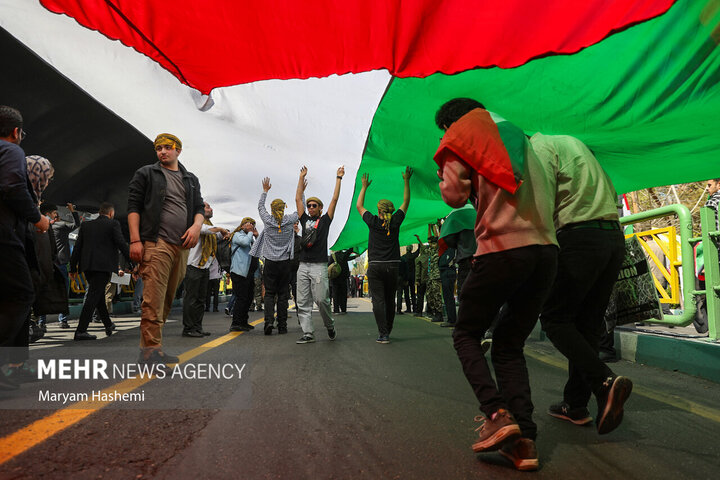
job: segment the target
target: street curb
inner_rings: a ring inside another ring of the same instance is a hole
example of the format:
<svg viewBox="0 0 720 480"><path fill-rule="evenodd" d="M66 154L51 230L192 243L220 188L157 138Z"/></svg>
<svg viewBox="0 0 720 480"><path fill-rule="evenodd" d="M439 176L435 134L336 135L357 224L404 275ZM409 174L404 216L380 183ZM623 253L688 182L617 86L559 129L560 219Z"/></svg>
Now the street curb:
<svg viewBox="0 0 720 480"><path fill-rule="evenodd" d="M639 332L615 331L615 348L619 359L673 371L677 371L720 383L720 343L701 339L675 338ZM529 338L536 341L549 341L538 323Z"/></svg>

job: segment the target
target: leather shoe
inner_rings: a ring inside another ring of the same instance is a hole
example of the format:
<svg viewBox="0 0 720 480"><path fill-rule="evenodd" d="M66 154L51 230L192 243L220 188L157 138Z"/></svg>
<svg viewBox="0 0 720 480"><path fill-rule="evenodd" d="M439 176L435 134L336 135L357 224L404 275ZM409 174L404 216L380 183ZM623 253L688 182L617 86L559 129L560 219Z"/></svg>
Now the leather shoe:
<svg viewBox="0 0 720 480"><path fill-rule="evenodd" d="M251 330L243 325L232 325L229 330L232 332L233 331L248 331Z"/></svg>
<svg viewBox="0 0 720 480"><path fill-rule="evenodd" d="M70 327L66 320L60 323L60 328L65 329L69 329Z"/></svg>
<svg viewBox="0 0 720 480"><path fill-rule="evenodd" d="M196 331L184 331L181 336L186 337L201 338L205 336L200 332Z"/></svg>
<svg viewBox="0 0 720 480"><path fill-rule="evenodd" d="M78 341L85 340L96 340L97 337L86 332L76 332L74 335L74 340Z"/></svg>
<svg viewBox="0 0 720 480"><path fill-rule="evenodd" d="M113 331L115 331L117 327L116 326L112 321L109 327L105 327L105 332L107 336L111 336Z"/></svg>
<svg viewBox="0 0 720 480"><path fill-rule="evenodd" d="M212 333L207 331L201 330L200 333L204 336L210 336L211 334Z"/></svg>

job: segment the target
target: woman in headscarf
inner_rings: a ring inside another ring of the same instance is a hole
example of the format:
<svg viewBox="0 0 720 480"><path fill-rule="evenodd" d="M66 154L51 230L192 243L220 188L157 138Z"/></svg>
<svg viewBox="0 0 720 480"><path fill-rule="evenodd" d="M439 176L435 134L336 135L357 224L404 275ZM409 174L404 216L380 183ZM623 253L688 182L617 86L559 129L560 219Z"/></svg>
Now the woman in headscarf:
<svg viewBox="0 0 720 480"><path fill-rule="evenodd" d="M362 177L362 187L358 197L356 207L369 229L368 252L369 267L367 273L374 314L378 328L378 334L377 343L389 344L389 336L392 330L395 313L395 299L400 261L399 230L404 219L410 202L410 181L413 171L408 165L402 175L404 182L404 193L403 202L397 212L391 200L383 199L377 203L378 215L374 215L364 208L365 193L372 182L366 172Z"/></svg>

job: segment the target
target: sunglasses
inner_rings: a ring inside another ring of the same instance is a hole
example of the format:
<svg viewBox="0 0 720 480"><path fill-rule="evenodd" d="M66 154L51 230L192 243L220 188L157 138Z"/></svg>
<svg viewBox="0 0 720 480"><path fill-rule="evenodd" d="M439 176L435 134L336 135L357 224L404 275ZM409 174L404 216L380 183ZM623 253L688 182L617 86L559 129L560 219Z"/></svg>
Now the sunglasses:
<svg viewBox="0 0 720 480"><path fill-rule="evenodd" d="M24 140L27 136L27 131L21 128L19 134L20 132L20 140Z"/></svg>
<svg viewBox="0 0 720 480"><path fill-rule="evenodd" d="M307 206L309 208L315 208L319 206L318 204L314 203L308 203Z"/></svg>

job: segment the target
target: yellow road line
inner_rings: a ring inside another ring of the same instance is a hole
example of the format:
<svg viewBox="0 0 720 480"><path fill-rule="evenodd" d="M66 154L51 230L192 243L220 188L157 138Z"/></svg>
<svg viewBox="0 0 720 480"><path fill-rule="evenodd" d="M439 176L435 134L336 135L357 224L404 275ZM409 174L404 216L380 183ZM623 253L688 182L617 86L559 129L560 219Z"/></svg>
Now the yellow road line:
<svg viewBox="0 0 720 480"><path fill-rule="evenodd" d="M0 465L19 455L65 429L77 423L88 416L112 403L112 401L85 401L75 403L53 413L7 436L0 439ZM179 356L180 363L186 362L213 348L217 347L239 336L245 332L231 332L223 336L188 351ZM102 393L125 393L133 391L151 381L153 377L128 379L102 390ZM262 319L251 323L255 325L261 323Z"/></svg>
<svg viewBox="0 0 720 480"><path fill-rule="evenodd" d="M683 398L678 395L671 392L662 392L638 385L633 385L633 394L639 395L676 408L715 422L720 424L720 410L697 403ZM548 365L562 369L567 371L567 361L563 358L546 354L541 352L525 350L526 355Z"/></svg>

